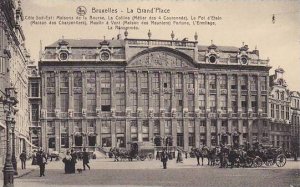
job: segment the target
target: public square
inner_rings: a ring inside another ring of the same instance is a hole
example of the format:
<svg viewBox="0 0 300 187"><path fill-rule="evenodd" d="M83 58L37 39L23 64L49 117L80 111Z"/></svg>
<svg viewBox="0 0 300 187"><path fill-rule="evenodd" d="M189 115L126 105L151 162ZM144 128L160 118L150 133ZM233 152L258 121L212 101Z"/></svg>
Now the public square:
<svg viewBox="0 0 300 187"><path fill-rule="evenodd" d="M27 187L44 186L48 187L55 186L191 186L212 187L256 186L273 187L296 186L300 184L300 161L295 162L289 159L284 167L280 168L276 166L267 167L263 166L259 168L220 168L207 166L206 159L203 166L197 166L195 158L184 159L182 163L176 163L175 159L168 161L168 169L162 169L162 164L159 160L145 161L136 161L130 162L126 161L120 162L116 162L112 159L103 159L90 160L91 170L86 170L81 173L71 174L64 174L64 166L61 160L49 162L46 166L46 177L39 177L39 171L38 167L29 165L26 173L22 176L15 179L15 187ZM82 161L78 161L76 168L82 168ZM19 173L23 172L19 168Z"/></svg>

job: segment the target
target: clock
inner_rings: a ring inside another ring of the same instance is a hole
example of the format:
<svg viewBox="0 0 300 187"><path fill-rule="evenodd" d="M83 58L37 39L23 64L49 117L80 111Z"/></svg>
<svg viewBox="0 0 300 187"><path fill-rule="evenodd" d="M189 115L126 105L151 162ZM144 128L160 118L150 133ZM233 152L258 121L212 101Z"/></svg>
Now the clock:
<svg viewBox="0 0 300 187"><path fill-rule="evenodd" d="M241 63L244 65L246 65L248 62L248 58L245 56L244 55L241 59Z"/></svg>
<svg viewBox="0 0 300 187"><path fill-rule="evenodd" d="M209 55L209 62L212 63L216 63L217 58L216 57L215 55L211 55L210 57Z"/></svg>
<svg viewBox="0 0 300 187"><path fill-rule="evenodd" d="M63 51L59 53L59 60L62 61L66 61L68 58L68 53L65 51Z"/></svg>
<svg viewBox="0 0 300 187"><path fill-rule="evenodd" d="M107 52L103 52L100 54L100 58L102 61L106 61L110 59L110 54Z"/></svg>

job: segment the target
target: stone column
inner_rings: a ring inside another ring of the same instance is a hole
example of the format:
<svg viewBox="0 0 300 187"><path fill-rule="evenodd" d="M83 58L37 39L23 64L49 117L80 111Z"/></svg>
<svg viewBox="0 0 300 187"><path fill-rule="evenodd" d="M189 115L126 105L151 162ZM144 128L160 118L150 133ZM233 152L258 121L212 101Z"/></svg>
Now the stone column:
<svg viewBox="0 0 300 187"><path fill-rule="evenodd" d="M240 119L238 121L238 131L241 132L243 132L243 121L244 120ZM243 138L243 133L241 133L239 136L239 143L242 144ZM252 132L251 133L252 135Z"/></svg>
<svg viewBox="0 0 300 187"><path fill-rule="evenodd" d="M241 78L239 74L237 76L237 99L238 109L238 113L241 113L242 112L241 99L241 79L240 81ZM241 117L240 115L239 118Z"/></svg>
<svg viewBox="0 0 300 187"><path fill-rule="evenodd" d="M113 119L111 121L111 133L112 147L116 147L116 142L117 144L116 139L116 121L117 120Z"/></svg>
<svg viewBox="0 0 300 187"><path fill-rule="evenodd" d="M220 143L221 129L221 125L222 121L219 119L217 119L217 145L221 144Z"/></svg>
<svg viewBox="0 0 300 187"><path fill-rule="evenodd" d="M258 104L258 113L262 113L261 98L261 87L260 78L259 74L257 78L258 82L257 80L258 86L257 84L258 88L257 91L258 95L257 93L258 98L257 96ZM275 110L274 113L276 113Z"/></svg>
<svg viewBox="0 0 300 187"><path fill-rule="evenodd" d="M177 120L174 118L171 119L172 127L171 126L172 130L172 132L171 135L172 133L173 144L171 145L176 146L177 146Z"/></svg>
<svg viewBox="0 0 300 187"><path fill-rule="evenodd" d="M233 145L232 134L233 133L232 128L232 121L230 118L228 121L228 131L230 134L230 136L228 136L228 143L231 145Z"/></svg>
<svg viewBox="0 0 300 187"><path fill-rule="evenodd" d="M72 139L73 135L74 129L73 131L74 127L74 123L72 119L69 119L68 122L68 136L69 144L69 148L72 148L73 144L74 144L73 139L73 137Z"/></svg>
<svg viewBox="0 0 300 187"><path fill-rule="evenodd" d="M155 110L153 108L153 95L152 88L153 90L152 85L152 81L153 73L152 71L148 71L148 83L149 103L148 115L147 116L151 117L149 116L150 112L151 111ZM150 127L150 120L149 122L149 129ZM149 135L150 137L150 134Z"/></svg>
<svg viewBox="0 0 300 187"><path fill-rule="evenodd" d="M100 117L101 115L101 73L100 71L96 71L96 107L97 117Z"/></svg>
<svg viewBox="0 0 300 187"><path fill-rule="evenodd" d="M159 71L159 80L160 92L159 90L160 98L160 111L165 111L164 106L164 94L163 81L164 73L161 71ZM163 117L165 116L160 116Z"/></svg>
<svg viewBox="0 0 300 187"><path fill-rule="evenodd" d="M231 77L230 76L232 75L228 74L227 75L227 95L228 93L227 98L227 104L228 114L232 112L232 108L231 101L232 100L231 97L231 79L230 79Z"/></svg>
<svg viewBox="0 0 300 187"><path fill-rule="evenodd" d="M55 117L58 118L60 117L60 105L61 107L60 102L60 73L59 71L55 71L55 100L56 98L55 107Z"/></svg>
<svg viewBox="0 0 300 187"><path fill-rule="evenodd" d="M252 110L251 95L251 88L250 84L251 86L250 76L251 75L247 74L247 95L248 93L247 98L248 108L248 112L254 112Z"/></svg>
<svg viewBox="0 0 300 187"><path fill-rule="evenodd" d="M248 136L250 145L252 146L253 139L252 138L252 130L253 120L248 120Z"/></svg>
<svg viewBox="0 0 300 187"><path fill-rule="evenodd" d="M114 74L115 76L115 71L113 70L110 71L111 79L111 88L110 86L111 92L111 111L114 113L116 110L116 106L114 97L115 95L114 91L115 83L115 79ZM116 116L111 116L114 117Z"/></svg>
<svg viewBox="0 0 300 187"><path fill-rule="evenodd" d="M187 77L187 72L183 72L183 83L182 81L183 85L183 110L184 112L182 113L185 113L185 111L188 111L188 96L187 83L187 79L186 81Z"/></svg>
<svg viewBox="0 0 300 187"><path fill-rule="evenodd" d="M200 118L195 118L195 144L196 148L199 148L200 146Z"/></svg>
<svg viewBox="0 0 300 187"><path fill-rule="evenodd" d="M139 76L142 72L138 70L137 72L136 70L137 75L136 79L137 83L137 109L138 117L142 117L138 114L145 112L141 109L143 108L141 104L142 103L142 99L141 94L142 96L141 89L141 79L137 77L139 77Z"/></svg>
<svg viewBox="0 0 300 187"><path fill-rule="evenodd" d="M82 133L86 136L81 137L83 138L83 145L84 147L87 146L87 120L86 119L82 119Z"/></svg>
<svg viewBox="0 0 300 187"><path fill-rule="evenodd" d="M47 121L45 120L41 120L41 133L38 135L41 136L42 143L42 147L46 149L45 151L49 152L48 151L48 143L46 133L47 135Z"/></svg>
<svg viewBox="0 0 300 187"><path fill-rule="evenodd" d="M86 114L87 108L87 90L86 86L87 84L86 75L87 71L82 71L82 98L83 96L82 103L82 112L83 110Z"/></svg>
<svg viewBox="0 0 300 187"><path fill-rule="evenodd" d="M142 119L137 119L137 123L138 137L138 141L141 142L143 140L142 135L143 134L142 131Z"/></svg>
<svg viewBox="0 0 300 187"><path fill-rule="evenodd" d="M205 73L205 101L206 109L206 113L209 113L210 112L210 108L209 95L209 74L207 73Z"/></svg>
<svg viewBox="0 0 300 187"><path fill-rule="evenodd" d="M257 129L258 127L257 141L261 143L262 137L263 129L262 125L263 127L263 120L261 119L257 119Z"/></svg>
<svg viewBox="0 0 300 187"><path fill-rule="evenodd" d="M211 145L211 119L209 118L207 118L206 123L206 146L210 147Z"/></svg>
<svg viewBox="0 0 300 187"><path fill-rule="evenodd" d="M148 121L149 125L149 138L150 142L154 143L152 142L154 142L153 139L153 132L154 120L153 119L149 119L149 123Z"/></svg>
<svg viewBox="0 0 300 187"><path fill-rule="evenodd" d="M187 151L188 151L189 143L189 120L185 118L183 121L183 129L184 133L183 131L184 141L184 150Z"/></svg>
<svg viewBox="0 0 300 187"><path fill-rule="evenodd" d="M73 115L74 111L74 93L73 95L74 80L73 71L68 71L69 79L69 104L68 111L69 115L71 112ZM70 115L67 116L71 117Z"/></svg>
<svg viewBox="0 0 300 187"><path fill-rule="evenodd" d="M216 75L216 89L217 87L216 92L217 90L216 99L216 106L218 114L220 112L221 112L220 97L221 94L220 81L221 76L218 72Z"/></svg>
<svg viewBox="0 0 300 187"><path fill-rule="evenodd" d="M61 138L60 133L61 135L60 124L60 120L55 120L55 151L61 152L60 151L61 146L61 142L60 140Z"/></svg>
<svg viewBox="0 0 300 187"><path fill-rule="evenodd" d="M131 141L131 133L130 129L131 131L130 126L130 121L127 117L126 122L125 126L126 124L125 128L126 134L125 132L126 136L126 148L129 149L130 147L129 143L128 145L127 143Z"/></svg>
<svg viewBox="0 0 300 187"><path fill-rule="evenodd" d="M198 101L199 93L199 82L198 84L199 80L198 81L199 77L199 74L200 73L196 72L194 74L194 110L196 114L199 112L199 99Z"/></svg>
<svg viewBox="0 0 300 187"><path fill-rule="evenodd" d="M98 118L96 120L96 131L97 135L96 139L97 145L102 147L102 141L101 137L102 139L101 134L101 120L102 119Z"/></svg>

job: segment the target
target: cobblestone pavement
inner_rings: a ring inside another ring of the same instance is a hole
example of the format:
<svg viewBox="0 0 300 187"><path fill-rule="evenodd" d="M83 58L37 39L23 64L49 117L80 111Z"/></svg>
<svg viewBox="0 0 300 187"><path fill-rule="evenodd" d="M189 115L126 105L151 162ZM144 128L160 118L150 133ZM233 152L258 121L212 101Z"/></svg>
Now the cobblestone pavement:
<svg viewBox="0 0 300 187"><path fill-rule="evenodd" d="M111 159L103 159L91 160L91 170L87 170L80 174L64 174L64 164L60 161L50 162L46 167L46 177L39 177L39 173L38 169L22 177L15 180L15 187L27 187L44 186L48 187L55 186L180 186L223 187L228 186L232 187L243 186L251 186L290 187L300 183L300 161L297 162L289 160L284 168L279 168L276 166L256 168L242 168L226 169L207 166L204 160L204 166L196 166L196 159L189 158L182 163L178 163L174 160L169 161L167 170L162 169L162 163L157 160L147 161L119 162L115 162ZM80 160L75 167L82 168L82 163Z"/></svg>

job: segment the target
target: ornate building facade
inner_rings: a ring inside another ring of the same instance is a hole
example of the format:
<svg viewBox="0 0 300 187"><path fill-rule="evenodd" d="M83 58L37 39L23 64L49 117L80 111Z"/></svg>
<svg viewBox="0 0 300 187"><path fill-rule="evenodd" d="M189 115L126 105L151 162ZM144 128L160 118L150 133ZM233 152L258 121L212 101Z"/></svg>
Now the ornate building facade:
<svg viewBox="0 0 300 187"><path fill-rule="evenodd" d="M242 144L247 141L251 143L262 140L269 133L262 130L269 127L268 112L269 70L269 60L260 60L258 50L249 51L247 44L241 47L219 46L212 44L208 46L198 45L196 33L195 41L181 40L173 40L175 34L171 34L172 40L153 40L149 31L149 39L127 39L128 32L124 32L125 39L121 39L120 34L116 40L71 40L62 39L46 47L39 63L39 67L41 78L41 115L40 121L42 140L42 146L49 150L61 151L73 147L126 147L130 141L137 141L152 142L157 145L167 144L181 147L186 150L194 146L198 147L202 145L215 146L220 143L229 144Z"/></svg>
<svg viewBox="0 0 300 187"><path fill-rule="evenodd" d="M27 86L28 83L26 71L27 64L30 56L26 49L24 42L25 40L21 24L23 20L23 15L21 5L21 1L9 0L2 0L0 3L0 88L1 92L0 97L5 92L5 88L12 87L16 88L17 93L17 99L19 102L17 106L18 111L15 116L16 125L15 123L16 147L16 156L23 150L30 146L28 127L29 123L28 118L29 113L28 109ZM0 103L1 107L0 114L0 157L4 158L6 147L6 137L5 114L2 107L2 103Z"/></svg>
<svg viewBox="0 0 300 187"><path fill-rule="evenodd" d="M269 98L270 112L270 130L270 140L273 146L279 147L283 147L283 149L290 149L290 132L291 128L290 117L291 114L290 109L291 106L290 93L288 89L287 84L283 76L285 71L281 68L275 69L275 74L270 76L270 94Z"/></svg>
<svg viewBox="0 0 300 187"><path fill-rule="evenodd" d="M300 93L295 91L292 91L290 95L291 99L291 143L292 151L295 152L297 152L299 156L300 154Z"/></svg>

